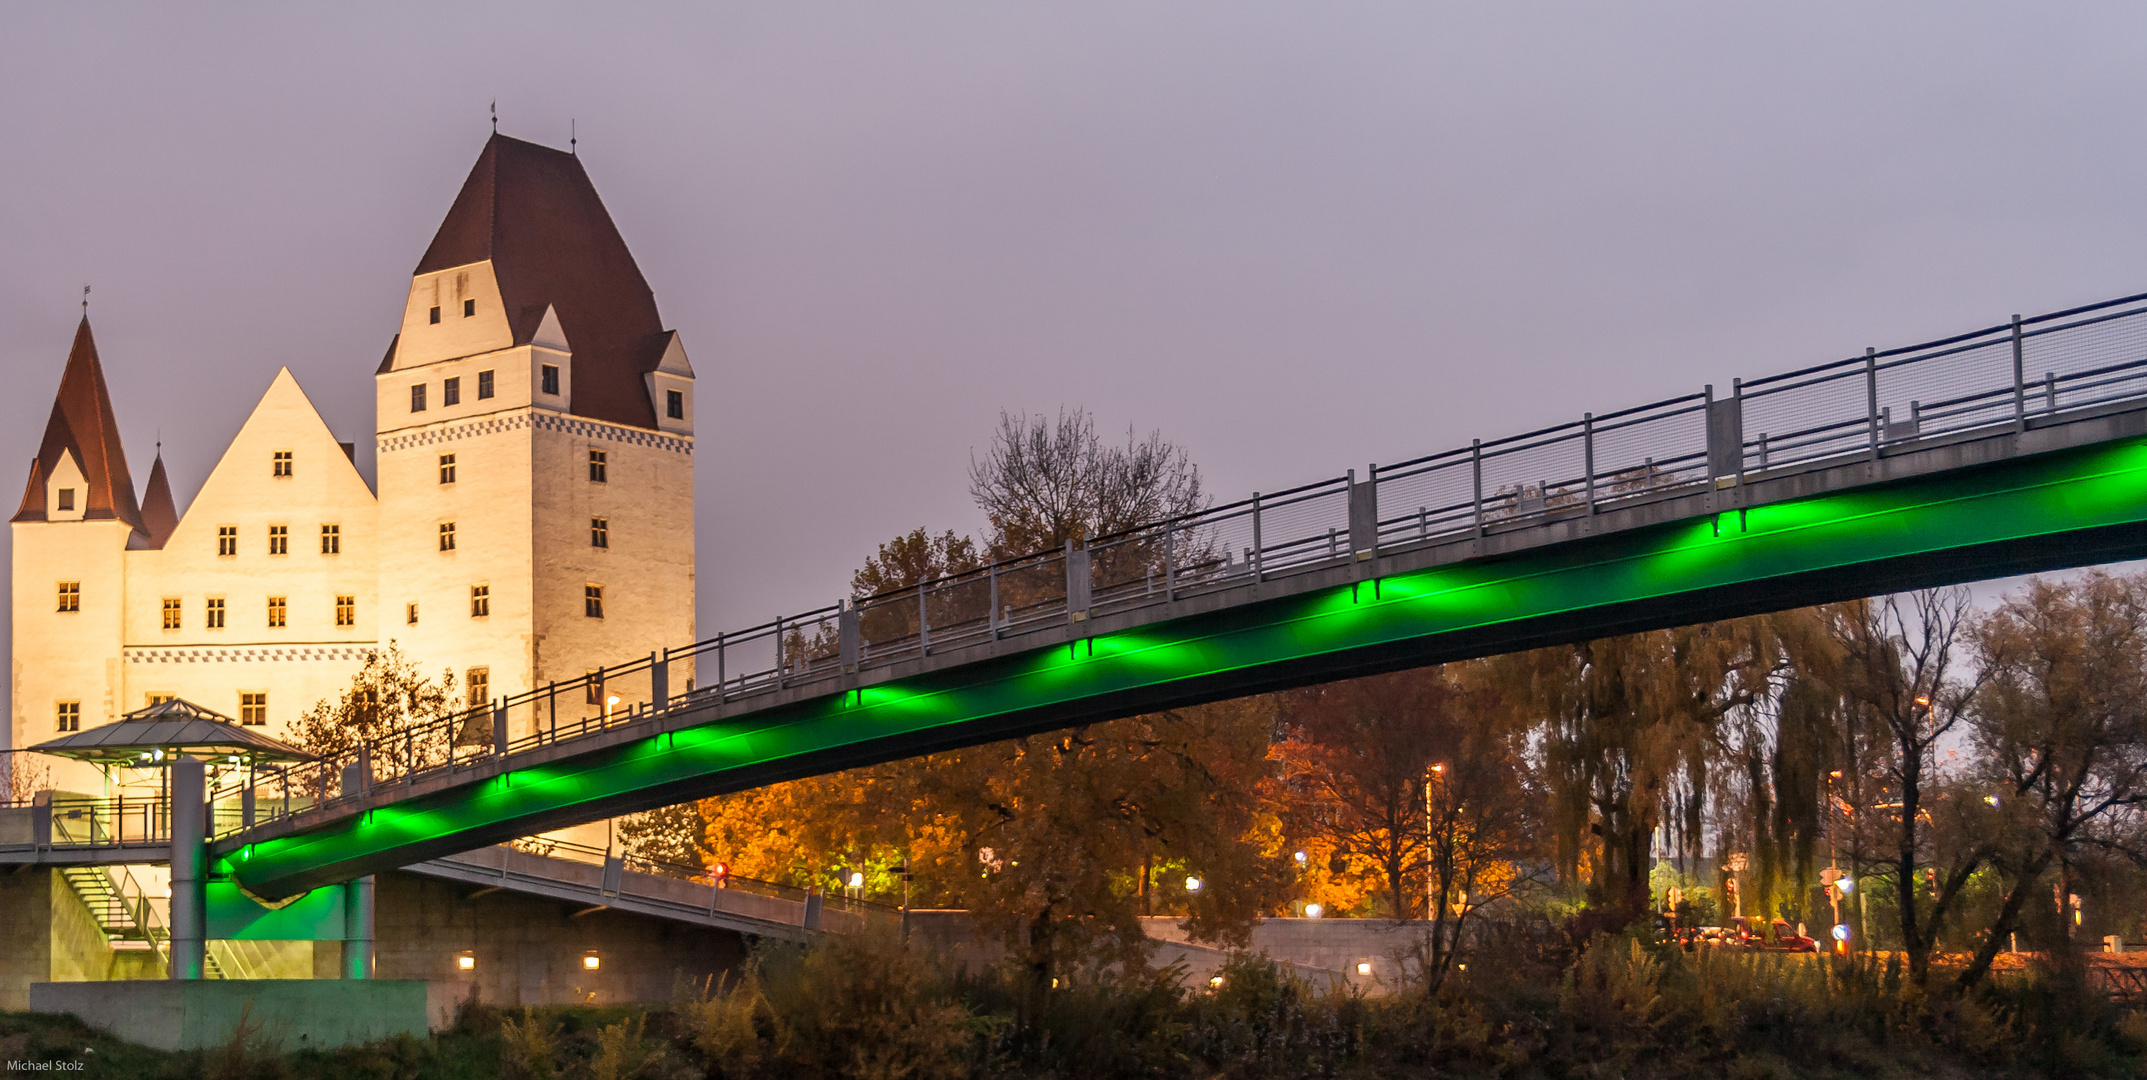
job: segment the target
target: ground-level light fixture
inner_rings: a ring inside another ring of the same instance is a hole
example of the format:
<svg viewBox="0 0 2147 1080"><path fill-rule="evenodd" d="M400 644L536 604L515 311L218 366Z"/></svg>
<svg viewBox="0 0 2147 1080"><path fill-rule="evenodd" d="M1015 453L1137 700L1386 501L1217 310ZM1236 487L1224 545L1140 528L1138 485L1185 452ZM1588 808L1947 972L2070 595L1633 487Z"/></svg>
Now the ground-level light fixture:
<svg viewBox="0 0 2147 1080"><path fill-rule="evenodd" d="M1220 975L1214 975L1209 980L1210 987L1219 989L1224 984L1224 978Z"/></svg>
<svg viewBox="0 0 2147 1080"><path fill-rule="evenodd" d="M1357 973L1361 976L1368 976L1372 974L1373 966L1370 961L1359 961L1356 966Z"/></svg>
<svg viewBox="0 0 2147 1080"><path fill-rule="evenodd" d="M1306 904L1304 911L1306 917L1312 919L1318 919L1323 915L1324 911L1323 905L1315 902Z"/></svg>
<svg viewBox="0 0 2147 1080"><path fill-rule="evenodd" d="M1197 876L1188 876L1185 880L1185 888L1190 893L1196 893L1200 891L1204 884L1201 878Z"/></svg>
<svg viewBox="0 0 2147 1080"><path fill-rule="evenodd" d="M468 972L475 970L476 962L473 952L465 950L456 955L456 966L459 971Z"/></svg>
<svg viewBox="0 0 2147 1080"><path fill-rule="evenodd" d="M582 967L586 970L599 970L601 962L599 954L595 951L591 951L584 954L582 958Z"/></svg>

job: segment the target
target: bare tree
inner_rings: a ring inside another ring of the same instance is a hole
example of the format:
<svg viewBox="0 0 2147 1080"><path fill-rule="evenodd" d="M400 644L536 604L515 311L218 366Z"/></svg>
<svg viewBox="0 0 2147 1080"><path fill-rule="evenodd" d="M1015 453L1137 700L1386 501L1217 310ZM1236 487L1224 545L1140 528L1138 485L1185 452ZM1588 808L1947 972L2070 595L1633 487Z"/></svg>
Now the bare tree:
<svg viewBox="0 0 2147 1080"><path fill-rule="evenodd" d="M1847 603L1824 609L1841 654L1833 677L1840 691L1885 738L1886 746L1875 764L1882 783L1898 797L1895 839L1890 846L1890 872L1897 894L1901 940L1911 979L1919 988L1927 982L1930 958L1946 919L1956 913L1971 878L1994 851L1972 828L1938 830L1927 805L1945 779L1938 769L1939 747L1966 719L1981 679L1956 679L1970 616L1970 596L1965 589L1942 589ZM1919 864L1928 872L1919 881Z"/></svg>
<svg viewBox="0 0 2147 1080"><path fill-rule="evenodd" d="M1091 414L1079 408L1052 416L1001 413L998 427L982 459L972 457L970 474L971 496L986 514L991 530L990 551L995 558L1008 558L1059 547L1202 509L1207 503L1198 469L1184 448L1163 439L1159 431L1140 438L1129 428L1124 446L1106 445L1097 436Z"/></svg>
<svg viewBox="0 0 2147 1080"><path fill-rule="evenodd" d="M2116 577L2097 572L2066 584L2035 580L1974 628L1985 682L1971 718L1971 737L1990 779L1987 811L1969 807L1989 818L1999 838L1992 860L2010 882L1995 923L1955 986L1964 991L1981 978L2035 896L2052 897L2048 874L2056 872L2054 894L2061 904L2076 888L2084 864L2110 857L2135 865L2147 864L2147 672L2147 579ZM2072 922L2061 908L2056 913L2052 944L2069 955Z"/></svg>

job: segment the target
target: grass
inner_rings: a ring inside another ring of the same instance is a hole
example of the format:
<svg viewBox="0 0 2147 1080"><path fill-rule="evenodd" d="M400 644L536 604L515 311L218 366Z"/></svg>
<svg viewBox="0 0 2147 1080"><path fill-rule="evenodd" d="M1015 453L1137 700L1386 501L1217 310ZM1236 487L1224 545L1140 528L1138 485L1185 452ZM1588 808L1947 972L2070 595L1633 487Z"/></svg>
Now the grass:
<svg viewBox="0 0 2147 1080"><path fill-rule="evenodd" d="M665 1007L574 1007L501 1010L471 1003L448 1032L339 1050L283 1052L243 1024L226 1046L179 1054L147 1050L94 1032L68 1017L0 1013L0 1059L85 1061L84 1076L159 1078L508 1078L522 1080L850 1077L878 1080L1201 1078L1389 1077L1646 1078L2134 1077L2147 1074L2147 1012L2121 1010L2055 972L2010 978L1964 1001L1930 1001L1903 984L1898 968L1729 950L1689 952L1608 936L1579 952L1510 941L1473 956L1470 968L1433 993L1419 987L1377 998L1315 985L1260 957L1237 956L1223 969L1221 986L1188 988L1179 969L1067 972L1054 988L1038 988L1016 971L963 971L892 939L832 938L811 949L769 948L720 985L687 989Z"/></svg>

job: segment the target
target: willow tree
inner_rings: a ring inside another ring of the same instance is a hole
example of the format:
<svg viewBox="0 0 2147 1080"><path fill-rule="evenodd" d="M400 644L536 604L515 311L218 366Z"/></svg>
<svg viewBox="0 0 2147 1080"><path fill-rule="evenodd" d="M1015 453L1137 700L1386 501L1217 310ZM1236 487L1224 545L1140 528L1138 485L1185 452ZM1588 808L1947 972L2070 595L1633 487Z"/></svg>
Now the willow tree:
<svg viewBox="0 0 2147 1080"><path fill-rule="evenodd" d="M1592 896L1612 918L1631 918L1648 909L1651 840L1662 823L1667 794L1681 779L1687 790L1706 791L1708 767L1720 748L1719 735L1724 719L1769 697L1786 658L1785 636L1770 616L1601 639L1520 654L1494 662L1501 697L1540 725L1550 817L1560 876L1577 880L1585 852L1589 857Z"/></svg>

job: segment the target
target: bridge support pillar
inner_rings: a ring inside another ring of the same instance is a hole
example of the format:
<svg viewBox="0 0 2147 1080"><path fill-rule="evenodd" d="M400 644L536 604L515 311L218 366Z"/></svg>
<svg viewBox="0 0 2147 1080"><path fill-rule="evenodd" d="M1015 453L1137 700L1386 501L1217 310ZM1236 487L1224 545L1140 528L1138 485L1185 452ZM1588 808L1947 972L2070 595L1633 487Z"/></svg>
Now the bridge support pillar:
<svg viewBox="0 0 2147 1080"><path fill-rule="evenodd" d="M206 790L205 763L190 756L181 756L172 764L169 775L170 805L170 954L167 972L172 979L198 980L204 975L207 866L206 861Z"/></svg>
<svg viewBox="0 0 2147 1080"><path fill-rule="evenodd" d="M344 883L345 896L345 922L342 955L343 979L372 979L374 964L374 933L375 877L369 875Z"/></svg>

